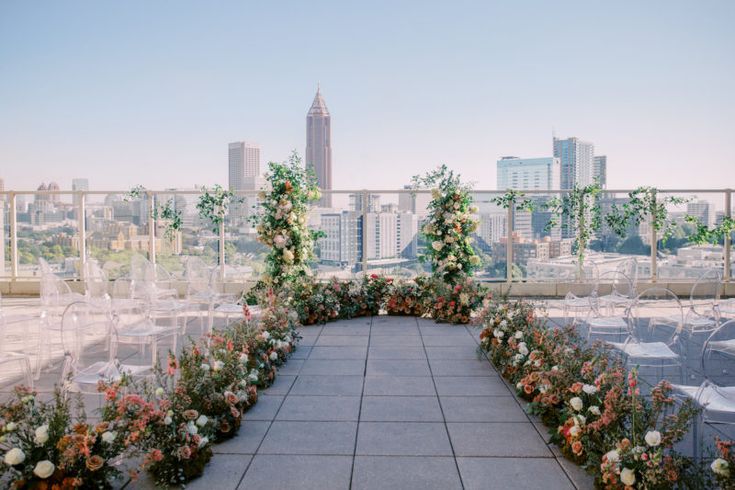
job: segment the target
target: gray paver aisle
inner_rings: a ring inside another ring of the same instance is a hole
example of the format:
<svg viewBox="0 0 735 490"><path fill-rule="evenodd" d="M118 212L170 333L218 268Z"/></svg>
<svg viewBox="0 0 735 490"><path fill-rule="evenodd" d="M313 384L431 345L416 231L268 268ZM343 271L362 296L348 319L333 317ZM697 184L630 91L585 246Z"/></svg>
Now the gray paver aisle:
<svg viewBox="0 0 735 490"><path fill-rule="evenodd" d="M239 436L215 447L216 456L203 476L188 488L229 489L473 489L542 488L546 490L575 488L561 464L487 360L478 358L476 332L470 328L437 324L412 317L380 317L345 321L302 329L303 339L294 356L281 371L276 383L261 395L255 407L247 413Z"/></svg>

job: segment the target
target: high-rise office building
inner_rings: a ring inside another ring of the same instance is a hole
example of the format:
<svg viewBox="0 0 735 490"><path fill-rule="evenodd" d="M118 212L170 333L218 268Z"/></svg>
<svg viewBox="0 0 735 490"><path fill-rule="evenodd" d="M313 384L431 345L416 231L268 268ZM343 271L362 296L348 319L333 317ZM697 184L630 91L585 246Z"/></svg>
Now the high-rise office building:
<svg viewBox="0 0 735 490"><path fill-rule="evenodd" d="M607 185L607 157L604 155L595 155L593 160L592 173L592 177L593 181L597 180L604 189Z"/></svg>
<svg viewBox="0 0 735 490"><path fill-rule="evenodd" d="M712 205L707 201L699 200L695 202L691 202L687 203L687 214L691 216L695 217L703 224L707 226L712 225L711 219L714 217L712 211Z"/></svg>
<svg viewBox="0 0 735 490"><path fill-rule="evenodd" d="M559 159L554 157L534 158L502 157L497 163L497 190L511 189L520 190L535 190L558 189L560 184L560 164Z"/></svg>
<svg viewBox="0 0 735 490"><path fill-rule="evenodd" d="M5 190L4 181L1 177L0 179L0 192L2 192ZM6 201L5 200L5 196L4 194L0 194L0 202Z"/></svg>
<svg viewBox="0 0 735 490"><path fill-rule="evenodd" d="M307 169L313 169L316 175L318 186L323 190L332 190L332 161L331 138L331 117L318 87L316 95L307 115L307 135L306 156L305 160ZM332 195L324 194L318 205L325 207L331 207Z"/></svg>
<svg viewBox="0 0 735 490"><path fill-rule="evenodd" d="M260 174L260 147L256 144L250 143L243 141L229 143L228 148L229 176L229 190L255 190L257 185L257 179Z"/></svg>
<svg viewBox="0 0 735 490"><path fill-rule="evenodd" d="M585 186L591 184L593 180L594 147L592 143L582 141L575 137L571 137L566 139L560 139L553 137L553 156L559 159L560 163L560 185L562 189L572 189L576 183L580 186Z"/></svg>

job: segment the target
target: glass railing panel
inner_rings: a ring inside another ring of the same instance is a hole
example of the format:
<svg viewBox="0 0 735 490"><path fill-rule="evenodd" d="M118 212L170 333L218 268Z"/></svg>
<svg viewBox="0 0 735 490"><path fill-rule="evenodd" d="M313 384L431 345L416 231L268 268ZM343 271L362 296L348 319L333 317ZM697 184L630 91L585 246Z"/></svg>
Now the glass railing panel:
<svg viewBox="0 0 735 490"><path fill-rule="evenodd" d="M226 227L225 240L225 280L239 282L248 282L255 281L263 274L265 267L265 258L268 253L268 247L258 241L256 229L252 221L252 217L259 212L257 191L238 192L237 196L238 200L230 205L225 222Z"/></svg>
<svg viewBox="0 0 735 490"><path fill-rule="evenodd" d="M0 194L0 277L6 278L11 276L11 260L10 237L10 214L11 208L10 203L10 199L8 195Z"/></svg>
<svg viewBox="0 0 735 490"><path fill-rule="evenodd" d="M472 192L473 203L479 210L474 216L478 222L477 229L471 237L474 251L480 257L482 264L475 274L478 279L488 281L506 280L507 260L508 211L492 201L503 193L500 192Z"/></svg>

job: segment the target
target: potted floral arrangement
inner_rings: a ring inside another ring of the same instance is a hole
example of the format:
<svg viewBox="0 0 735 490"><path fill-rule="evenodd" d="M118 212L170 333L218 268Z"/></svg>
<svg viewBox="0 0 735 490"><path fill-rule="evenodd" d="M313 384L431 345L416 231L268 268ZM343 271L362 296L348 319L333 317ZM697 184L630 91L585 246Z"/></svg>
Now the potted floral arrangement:
<svg viewBox="0 0 735 490"><path fill-rule="evenodd" d="M114 481L122 475L118 467L128 447L115 423L102 422L94 426L86 422L81 404L77 408L80 413L79 421L73 423L69 403L58 390L50 402L39 401L35 392L22 386L15 387L13 399L0 405L0 449L2 453L0 480L6 482L16 489L65 488L111 488Z"/></svg>
<svg viewBox="0 0 735 490"><path fill-rule="evenodd" d="M427 312L427 304L425 284L427 279L423 277L418 277L414 280L407 280L397 281L393 283L387 294L386 305L386 310L389 315L395 315L424 316Z"/></svg>
<svg viewBox="0 0 735 490"><path fill-rule="evenodd" d="M466 324L470 322L473 312L482 305L485 294L484 287L467 275L457 274L453 283L447 282L441 278L433 277L425 283L425 289L429 292L425 297L427 302L426 309L432 318L438 321L456 324Z"/></svg>

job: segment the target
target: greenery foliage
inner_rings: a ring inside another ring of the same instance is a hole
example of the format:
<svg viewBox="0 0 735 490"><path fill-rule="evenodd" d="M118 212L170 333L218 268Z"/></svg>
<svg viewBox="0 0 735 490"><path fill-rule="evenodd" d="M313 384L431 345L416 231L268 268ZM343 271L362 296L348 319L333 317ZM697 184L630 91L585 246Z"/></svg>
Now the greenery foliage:
<svg viewBox="0 0 735 490"><path fill-rule="evenodd" d="M241 203L241 199L237 197L233 191L224 188L218 184L210 189L206 187L202 187L202 192L196 205L200 218L209 224L213 233L219 234L221 225L223 225L228 209L231 204Z"/></svg>
<svg viewBox="0 0 735 490"><path fill-rule="evenodd" d="M662 198L658 195L659 191L653 187L639 187L628 194L629 201L621 207L614 205L605 218L607 225L619 236L624 237L629 226L638 226L646 219L651 220L651 224L664 244L673 234L675 229L675 223L668 216L668 206L684 204L689 200L675 196L666 196Z"/></svg>

